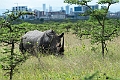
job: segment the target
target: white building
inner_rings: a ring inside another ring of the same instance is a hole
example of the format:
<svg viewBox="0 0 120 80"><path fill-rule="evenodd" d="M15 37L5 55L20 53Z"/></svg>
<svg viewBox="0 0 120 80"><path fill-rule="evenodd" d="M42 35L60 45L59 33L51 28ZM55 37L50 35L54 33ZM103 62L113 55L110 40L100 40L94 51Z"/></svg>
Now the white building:
<svg viewBox="0 0 120 80"><path fill-rule="evenodd" d="M21 11L21 12L28 11L28 10L27 6L15 6L17 7L12 7L12 11L17 15L17 13ZM20 19L27 19L28 17L28 15L24 15L20 16Z"/></svg>
<svg viewBox="0 0 120 80"><path fill-rule="evenodd" d="M40 11L35 9L34 12L36 14L35 19L40 19L42 15L43 17L44 15L44 11Z"/></svg>
<svg viewBox="0 0 120 80"><path fill-rule="evenodd" d="M55 12L48 12L48 15L49 19L65 19L66 17L65 12L57 11L53 11Z"/></svg>
<svg viewBox="0 0 120 80"><path fill-rule="evenodd" d="M55 15L51 15L51 19L65 19L66 16L62 14L58 14L60 15L57 14Z"/></svg>

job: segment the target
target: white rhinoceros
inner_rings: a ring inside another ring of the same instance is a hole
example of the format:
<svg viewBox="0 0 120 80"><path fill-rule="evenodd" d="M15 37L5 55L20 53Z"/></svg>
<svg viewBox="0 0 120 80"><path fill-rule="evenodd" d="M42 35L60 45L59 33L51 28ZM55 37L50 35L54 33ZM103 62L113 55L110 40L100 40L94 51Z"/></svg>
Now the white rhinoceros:
<svg viewBox="0 0 120 80"><path fill-rule="evenodd" d="M53 30L48 30L43 32L36 30L32 30L34 31L30 31L26 33L26 34L22 36L21 41L19 47L20 51L23 53L27 52L26 51L32 54L36 54L36 52L44 53L48 52L46 53L54 53L55 55L58 54L56 55L62 54L63 56L64 48L64 33L62 33L62 34L58 36ZM61 46L61 39L63 36L62 44Z"/></svg>

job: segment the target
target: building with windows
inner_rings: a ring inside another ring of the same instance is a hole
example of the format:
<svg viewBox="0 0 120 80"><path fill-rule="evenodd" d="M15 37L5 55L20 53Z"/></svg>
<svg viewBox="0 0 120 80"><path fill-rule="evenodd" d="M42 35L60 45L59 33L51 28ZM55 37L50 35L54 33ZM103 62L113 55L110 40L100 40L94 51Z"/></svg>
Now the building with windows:
<svg viewBox="0 0 120 80"><path fill-rule="evenodd" d="M69 5L67 5L66 8L66 14L69 14L70 10L69 12Z"/></svg>
<svg viewBox="0 0 120 80"><path fill-rule="evenodd" d="M108 7L106 6L101 6L101 9L106 9Z"/></svg>
<svg viewBox="0 0 120 80"><path fill-rule="evenodd" d="M49 12L52 12L52 6L49 5Z"/></svg>
<svg viewBox="0 0 120 80"><path fill-rule="evenodd" d="M45 16L46 14L46 4L43 4L43 9Z"/></svg>
<svg viewBox="0 0 120 80"><path fill-rule="evenodd" d="M74 13L73 12L73 8L70 8L70 14L73 15Z"/></svg>
<svg viewBox="0 0 120 80"><path fill-rule="evenodd" d="M74 7L74 15L76 19L88 19L89 16L80 16L81 13L82 15L85 11L90 10L89 7L83 5L79 5L81 6ZM98 3L97 5L89 5L93 10L98 9L99 5L98 7Z"/></svg>
<svg viewBox="0 0 120 80"><path fill-rule="evenodd" d="M61 11L64 10L63 6L62 8L61 6Z"/></svg>
<svg viewBox="0 0 120 80"><path fill-rule="evenodd" d="M34 12L36 14L35 19L40 19L42 15L43 17L44 15L44 11L40 11L35 9Z"/></svg>
<svg viewBox="0 0 120 80"><path fill-rule="evenodd" d="M28 11L28 10L27 6L15 6L17 7L12 7L12 11Z"/></svg>
<svg viewBox="0 0 120 80"><path fill-rule="evenodd" d="M120 11L116 12L111 12L109 11L107 15L108 18L120 19Z"/></svg>
<svg viewBox="0 0 120 80"><path fill-rule="evenodd" d="M60 11L54 11L52 12L48 12L47 15L48 13L48 18L51 19L65 19L66 17L65 10L64 12Z"/></svg>
<svg viewBox="0 0 120 80"><path fill-rule="evenodd" d="M43 4L43 11L46 11L46 4Z"/></svg>
<svg viewBox="0 0 120 80"><path fill-rule="evenodd" d="M97 4L95 5L89 5L93 10L98 9L99 9L99 5ZM83 10L84 12L91 9L88 8L90 7L85 6L83 6Z"/></svg>
<svg viewBox="0 0 120 80"><path fill-rule="evenodd" d="M83 6L76 6L78 7L74 7L74 12L83 12Z"/></svg>
<svg viewBox="0 0 120 80"><path fill-rule="evenodd" d="M21 12L28 11L28 10L27 6L14 6L16 7L12 7L12 12L13 10L14 14L18 15L16 14L21 11ZM27 19L28 17L28 15L24 15L20 16L20 19Z"/></svg>
<svg viewBox="0 0 120 80"><path fill-rule="evenodd" d="M81 5L81 6L74 7L74 12L82 12L82 13L90 9L88 8L90 7L84 6ZM89 5L93 10L98 9L99 5L98 7L98 3L97 5Z"/></svg>

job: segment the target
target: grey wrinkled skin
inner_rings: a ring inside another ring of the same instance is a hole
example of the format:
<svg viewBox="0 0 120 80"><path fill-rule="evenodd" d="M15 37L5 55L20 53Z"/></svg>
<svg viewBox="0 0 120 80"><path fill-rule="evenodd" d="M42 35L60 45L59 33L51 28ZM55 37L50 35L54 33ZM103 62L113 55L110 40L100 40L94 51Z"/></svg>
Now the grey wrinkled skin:
<svg viewBox="0 0 120 80"><path fill-rule="evenodd" d="M42 53L47 53L51 54L52 53L56 55L63 55L64 49L64 33L63 33L60 35L59 36L57 35L56 34L53 30L48 30L43 32L36 30L32 31L30 31L26 33L26 34L22 36L21 41L19 47L20 51L24 54L26 51L34 55L39 52ZM62 44L61 46L61 39L63 36Z"/></svg>

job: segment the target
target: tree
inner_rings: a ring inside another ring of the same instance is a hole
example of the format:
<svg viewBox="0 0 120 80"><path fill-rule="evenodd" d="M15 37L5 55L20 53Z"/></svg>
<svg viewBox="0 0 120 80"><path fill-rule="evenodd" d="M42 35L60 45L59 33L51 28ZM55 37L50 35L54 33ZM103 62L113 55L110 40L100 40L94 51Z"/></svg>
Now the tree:
<svg viewBox="0 0 120 80"><path fill-rule="evenodd" d="M64 0L65 3L71 4L84 5L89 8L89 15L90 15L95 18L96 18L96 19L98 22L100 26L95 25L97 26L96 27L92 29L91 34L92 38L95 38L93 39L97 41L94 42L98 42L101 43L102 55L104 58L105 49L107 48L106 45L106 41L111 39L111 35L112 37L115 33L116 35L117 29L117 25L116 23L114 30L112 27L112 31L110 33L106 33L107 30L110 31L110 28L108 28L105 26L106 22L105 22L107 18L106 17L108 13L108 11L111 5L119 2L119 0L99 0L98 3L99 4L107 4L107 7L103 9L99 10L100 9L96 10L93 10L88 4L88 2L91 2L93 0ZM99 30L99 31L96 29L97 27ZM96 30L98 31L95 31ZM96 33L98 34L95 34Z"/></svg>
<svg viewBox="0 0 120 80"><path fill-rule="evenodd" d="M41 17L40 22L44 22L44 18L42 18Z"/></svg>
<svg viewBox="0 0 120 80"><path fill-rule="evenodd" d="M6 54L6 56L0 59L2 62L2 64L1 65L3 70L7 71L5 75L8 75L10 80L12 80L13 74L19 69L16 69L16 65L17 66L22 63L27 59L27 56L24 56L20 54L15 51L15 44L16 44L21 40L19 40L21 35L26 31L26 28L17 26L18 25L13 25L13 22L18 19L21 15L29 14L31 15L34 13L24 12L17 12L17 15L14 14L14 12L12 12L8 10L8 11L4 13L6 15L6 19L1 19L0 30L0 42L5 45L3 46L6 47L2 49L5 50L1 53Z"/></svg>

